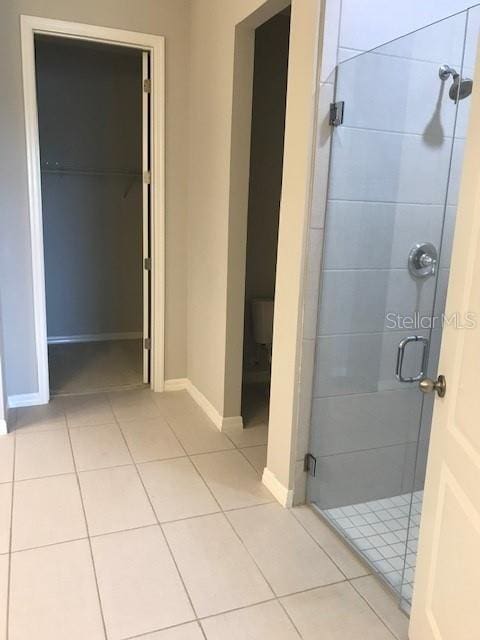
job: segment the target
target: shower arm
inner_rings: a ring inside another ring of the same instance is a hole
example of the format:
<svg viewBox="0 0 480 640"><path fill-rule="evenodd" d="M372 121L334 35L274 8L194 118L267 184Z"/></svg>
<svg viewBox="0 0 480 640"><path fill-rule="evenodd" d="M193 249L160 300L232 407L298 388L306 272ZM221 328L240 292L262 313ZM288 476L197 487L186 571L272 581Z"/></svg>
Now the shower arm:
<svg viewBox="0 0 480 640"><path fill-rule="evenodd" d="M442 81L446 81L451 75L453 80L454 80L459 77L459 73L453 68L447 64L445 64L440 66L439 71L439 76Z"/></svg>

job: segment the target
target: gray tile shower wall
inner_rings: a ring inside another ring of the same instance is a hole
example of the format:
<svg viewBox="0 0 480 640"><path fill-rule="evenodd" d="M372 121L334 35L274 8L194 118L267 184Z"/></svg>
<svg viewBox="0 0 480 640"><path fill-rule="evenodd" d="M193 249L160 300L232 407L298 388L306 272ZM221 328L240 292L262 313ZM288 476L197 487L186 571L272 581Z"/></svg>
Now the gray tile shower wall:
<svg viewBox="0 0 480 640"><path fill-rule="evenodd" d="M334 95L332 74L323 69L319 103L307 287L306 291L304 351L311 351L315 339L310 425L310 449L321 456L315 485L323 487L319 496L312 487L310 498L326 508L401 494L423 486L431 416L431 401L426 401L420 425L422 399L413 385L400 384L395 378L395 361L398 342L413 331L390 326L386 321L385 313L430 315L435 302L435 314L443 313L448 281L448 273L470 101L461 101L455 122L455 106L439 78L438 67L446 62L461 67L466 16L456 16L363 56L343 14L338 59L354 58L340 66L334 99L345 100L344 125L335 129L327 197L327 176L331 134L326 122L329 102ZM414 243L429 241L442 251L437 293L433 277L418 282L408 273L407 258ZM476 11L469 18L463 75L472 75L480 12ZM432 333L429 374L435 373L439 355L441 330ZM411 349L405 372L412 374L418 366L419 350ZM428 336L428 330L414 330L415 334ZM305 452L306 444L298 449L297 459ZM318 302L316 329L314 306ZM323 270L320 243L323 237ZM416 474L417 440L419 444Z"/></svg>

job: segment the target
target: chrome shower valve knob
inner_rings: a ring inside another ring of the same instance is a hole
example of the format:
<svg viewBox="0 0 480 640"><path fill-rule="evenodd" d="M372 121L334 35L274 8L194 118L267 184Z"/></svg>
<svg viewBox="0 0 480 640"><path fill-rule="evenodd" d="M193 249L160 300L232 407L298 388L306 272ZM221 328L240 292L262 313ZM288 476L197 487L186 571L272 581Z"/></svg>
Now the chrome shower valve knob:
<svg viewBox="0 0 480 640"><path fill-rule="evenodd" d="M436 248L431 242L423 242L415 245L411 250L408 259L408 267L411 274L413 277L420 279L435 275L438 258L438 253Z"/></svg>

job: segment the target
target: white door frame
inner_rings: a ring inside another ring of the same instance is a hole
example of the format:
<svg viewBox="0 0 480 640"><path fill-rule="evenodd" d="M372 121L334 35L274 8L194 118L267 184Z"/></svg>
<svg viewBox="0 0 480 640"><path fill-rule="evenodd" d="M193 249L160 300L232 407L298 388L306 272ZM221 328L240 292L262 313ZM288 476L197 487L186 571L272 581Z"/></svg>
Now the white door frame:
<svg viewBox="0 0 480 640"><path fill-rule="evenodd" d="M36 33L100 42L139 49L150 52L152 85L151 142L152 146L151 199L151 247L152 251L151 320L151 387L155 392L164 390L165 261L165 74L165 56L164 37L160 36L97 26L22 15L21 20L21 38L28 182L35 334L38 381L38 392L28 396L28 404L43 404L49 402L49 385L46 308L40 163L40 153L37 106L34 37Z"/></svg>
<svg viewBox="0 0 480 640"><path fill-rule="evenodd" d="M143 276L142 286L143 296L143 335L144 339L143 352L143 382L147 384L150 380L151 358L152 353L145 344L145 339L151 339L150 319L151 311L151 286L150 271L146 267L145 261L150 260L151 223L150 204L151 184L143 178L142 187L142 242ZM150 79L150 53L142 50L142 86L143 90L142 99L142 170L143 176L150 172L152 155L149 142L151 131L151 93L146 92L144 84Z"/></svg>

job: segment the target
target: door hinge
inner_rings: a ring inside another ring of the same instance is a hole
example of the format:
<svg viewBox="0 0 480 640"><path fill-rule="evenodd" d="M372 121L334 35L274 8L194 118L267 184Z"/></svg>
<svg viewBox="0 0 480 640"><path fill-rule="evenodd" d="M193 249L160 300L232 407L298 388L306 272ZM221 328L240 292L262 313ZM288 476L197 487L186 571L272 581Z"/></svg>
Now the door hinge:
<svg viewBox="0 0 480 640"><path fill-rule="evenodd" d="M144 260L144 268L146 271L150 271L152 267L152 261L150 257L146 257Z"/></svg>
<svg viewBox="0 0 480 640"><path fill-rule="evenodd" d="M152 343L151 338L145 338L144 341L144 349L150 350L151 349Z"/></svg>
<svg viewBox="0 0 480 640"><path fill-rule="evenodd" d="M316 475L316 469L317 461L316 457L311 454L312 453L307 453L304 458L304 471L308 473L313 477L317 476Z"/></svg>
<svg viewBox="0 0 480 640"><path fill-rule="evenodd" d="M143 89L145 93L151 93L151 85L152 87L151 79L149 78L143 80Z"/></svg>
<svg viewBox="0 0 480 640"><path fill-rule="evenodd" d="M344 101L338 101L340 102L330 103L329 124L335 127L343 124L344 116L344 111L345 105Z"/></svg>
<svg viewBox="0 0 480 640"><path fill-rule="evenodd" d="M143 180L145 184L150 184L151 182L151 172L149 171L145 171L143 174Z"/></svg>

